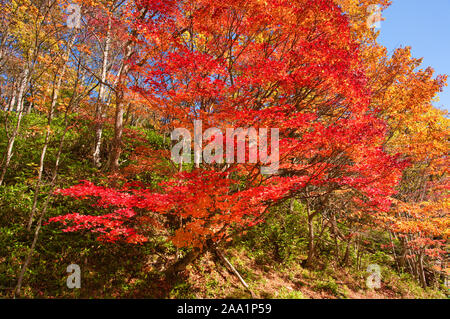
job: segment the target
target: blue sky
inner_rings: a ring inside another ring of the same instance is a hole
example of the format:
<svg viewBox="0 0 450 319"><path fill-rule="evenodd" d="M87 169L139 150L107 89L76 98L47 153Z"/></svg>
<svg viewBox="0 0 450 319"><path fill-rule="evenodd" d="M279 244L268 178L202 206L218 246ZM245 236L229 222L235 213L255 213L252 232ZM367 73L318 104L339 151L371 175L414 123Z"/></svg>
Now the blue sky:
<svg viewBox="0 0 450 319"><path fill-rule="evenodd" d="M402 46L411 46L413 56L417 58L423 57L423 67L432 66L435 70L436 74L448 74L450 82L450 0L392 0L392 5L383 12L384 21L382 21L380 30L379 43L387 47L391 53L395 48ZM450 83L449 86L445 87L443 92L439 94L440 101L434 104L441 109L446 109L450 111Z"/></svg>

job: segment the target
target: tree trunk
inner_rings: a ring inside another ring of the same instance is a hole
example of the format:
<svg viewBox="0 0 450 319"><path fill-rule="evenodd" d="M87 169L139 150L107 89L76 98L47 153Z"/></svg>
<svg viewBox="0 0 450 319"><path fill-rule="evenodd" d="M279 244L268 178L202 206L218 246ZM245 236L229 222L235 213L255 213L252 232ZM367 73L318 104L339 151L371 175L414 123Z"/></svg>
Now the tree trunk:
<svg viewBox="0 0 450 319"><path fill-rule="evenodd" d="M418 269L420 282L423 288L426 288L427 286L427 282L425 276L423 262L423 252L420 252L419 256L418 257Z"/></svg>
<svg viewBox="0 0 450 319"><path fill-rule="evenodd" d="M336 249L335 250L336 264L340 258L339 257L339 250L338 233L336 216L333 212L332 219L332 223L333 235Z"/></svg>
<svg viewBox="0 0 450 319"><path fill-rule="evenodd" d="M50 190L41 212L39 218L35 231L33 241L19 275L18 282L14 291L14 299L16 295L20 295L22 285L25 273L31 261L40 232L42 224L43 219L47 211L50 200L52 196L58 172L59 167L59 163L61 156L65 137L67 132L69 128L68 124L67 109L65 117L65 129L61 138L56 158L56 162L52 174L52 178L50 184Z"/></svg>
<svg viewBox="0 0 450 319"><path fill-rule="evenodd" d="M122 64L118 73L117 78L114 84L116 99L115 126L114 124L114 136L109 161L109 167L112 172L118 171L119 166L119 161L122 150L122 145L123 125L126 101L124 101L126 85L126 78L131 68L130 59L135 51L133 48L133 40L130 38L125 45L125 53L123 57ZM139 15L142 19L147 13L147 9L142 8ZM137 37L138 32L135 28L131 33L132 37Z"/></svg>
<svg viewBox="0 0 450 319"><path fill-rule="evenodd" d="M187 266L196 260L199 256L205 252L206 251L203 251L199 248L195 247L182 258L180 259L170 266L169 266L165 272L166 278L173 279L175 278L177 274L185 270Z"/></svg>
<svg viewBox="0 0 450 319"><path fill-rule="evenodd" d="M112 23L110 15L108 19L107 33L105 43L105 47L103 53L103 57L101 75L101 82L99 86L99 93L96 106L95 123L95 139L93 153L93 162L96 167L99 167L101 164L101 158L100 154L102 141L103 127L103 120L105 111L103 106L105 102L106 92L106 87L105 83L107 78L107 72L108 68L110 51L111 43L111 25Z"/></svg>
<svg viewBox="0 0 450 319"><path fill-rule="evenodd" d="M304 263L304 267L311 268L315 253L314 230L314 219L315 213L310 213L310 210L309 205L307 202L306 209L307 207L308 227L308 254L307 258Z"/></svg>
<svg viewBox="0 0 450 319"><path fill-rule="evenodd" d="M115 81L116 99L115 126L114 124L114 137L113 139L109 162L110 169L113 173L119 169L119 161L122 150L123 120L124 122L125 103L124 99L125 91L125 77L127 76L130 69L130 65L128 61L133 53L132 47L132 43L133 42L129 41L126 46L126 53L121 67L118 73L117 81Z"/></svg>
<svg viewBox="0 0 450 319"><path fill-rule="evenodd" d="M342 265L344 266L348 266L349 262L349 256L351 244L351 237L350 237L347 243L347 244L344 256L342 260Z"/></svg>
<svg viewBox="0 0 450 319"><path fill-rule="evenodd" d="M34 195L31 213L28 221L27 230L31 230L32 223L37 206L37 200L40 190L42 180L42 176L44 168L44 163L49 142L50 138L51 132L50 126L52 122L54 113L58 100L63 78L64 78L67 66L67 61L69 57L70 51L73 45L75 40L75 36L73 35L68 45L63 59L64 65L57 81L56 86L54 85L52 94L52 98L50 108L48 113L47 122L47 126L45 138L44 145L41 152L40 163L38 171L38 179L37 179L34 191ZM55 74L55 81L56 79L58 74Z"/></svg>
<svg viewBox="0 0 450 319"><path fill-rule="evenodd" d="M119 169L119 161L122 150L123 123L124 107L123 96L120 95L122 94L118 94L115 118L114 135L111 151L110 160L110 168L113 173Z"/></svg>
<svg viewBox="0 0 450 319"><path fill-rule="evenodd" d="M29 66L27 65L24 70L23 73L17 99L17 105L16 109L17 113L17 120L16 125L8 141L6 152L4 156L3 165L0 177L0 186L2 185L12 157L12 153L15 141L16 138L19 132L23 115L23 102L26 89L29 80L30 74Z"/></svg>
<svg viewBox="0 0 450 319"><path fill-rule="evenodd" d="M238 278L241 283L246 289L250 294L252 298L255 298L255 295L248 285L239 273L227 258L217 249L215 249L215 252L216 254L222 261L233 274Z"/></svg>
<svg viewBox="0 0 450 319"><path fill-rule="evenodd" d="M14 84L12 89L11 92L11 96L7 104L6 103L5 111L9 111L12 110L15 103L18 91L16 85Z"/></svg>

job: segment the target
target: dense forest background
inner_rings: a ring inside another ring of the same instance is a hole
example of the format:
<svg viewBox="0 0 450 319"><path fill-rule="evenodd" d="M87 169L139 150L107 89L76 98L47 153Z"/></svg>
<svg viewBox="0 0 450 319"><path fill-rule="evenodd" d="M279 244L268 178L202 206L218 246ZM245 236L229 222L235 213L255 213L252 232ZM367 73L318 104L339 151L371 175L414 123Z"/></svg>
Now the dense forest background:
<svg viewBox="0 0 450 319"><path fill-rule="evenodd" d="M446 85L446 75L437 75L411 54L411 48L399 48L391 53L377 43L376 13L390 5L388 0L253 0L247 1L177 0L0 0L0 297L42 298L445 298L448 293L448 113L432 106L437 95ZM279 171L272 175L260 174L264 161L237 163L218 157L211 163L172 162L172 130L182 127L192 132L194 120L203 120L203 129L233 127L280 128ZM80 265L81 288L70 289L66 284L69 264Z"/></svg>

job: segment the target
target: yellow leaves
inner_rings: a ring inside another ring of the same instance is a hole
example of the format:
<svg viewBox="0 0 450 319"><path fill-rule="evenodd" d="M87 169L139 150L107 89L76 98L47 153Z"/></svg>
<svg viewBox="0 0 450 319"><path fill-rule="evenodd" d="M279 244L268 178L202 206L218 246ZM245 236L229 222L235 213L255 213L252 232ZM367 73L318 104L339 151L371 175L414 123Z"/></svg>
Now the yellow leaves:
<svg viewBox="0 0 450 319"><path fill-rule="evenodd" d="M261 5L267 6L268 5L267 0L256 0L257 3Z"/></svg>
<svg viewBox="0 0 450 319"><path fill-rule="evenodd" d="M448 238L450 226L450 220L447 213L448 209L448 205L445 204L446 200L441 201L435 201L409 202L405 202L398 200L393 201L394 204L393 211L395 215L391 220L393 230L400 233L419 234L423 236L433 237L437 236L446 239Z"/></svg>
<svg viewBox="0 0 450 319"><path fill-rule="evenodd" d="M378 49L372 54L368 53L373 48L366 48L364 63L367 65L367 76L373 79L373 90L372 103L381 111L381 115L388 123L390 136L385 147L392 153L403 153L415 162L423 161L428 157L442 156L448 149L446 136L448 136L448 121L444 113L433 107L432 101L446 83L446 76L435 77L431 68L417 70L423 60L411 57L411 47L397 49L390 59L385 52Z"/></svg>
<svg viewBox="0 0 450 319"><path fill-rule="evenodd" d="M259 44L266 42L268 37L267 35L263 33L259 33L255 38L255 42Z"/></svg>
<svg viewBox="0 0 450 319"><path fill-rule="evenodd" d="M429 109L425 112L417 114L411 113L409 114L396 112L391 115L398 118L392 120L396 125L397 130L393 132L393 136L389 141L387 145L392 152L400 152L411 157L416 162L424 161L427 158L437 158L445 155L448 151L448 138L449 134L448 125L448 120L444 114L430 105Z"/></svg>
<svg viewBox="0 0 450 319"><path fill-rule="evenodd" d="M365 24L368 15L367 8L371 5L378 5L382 8L389 6L389 1L357 0L334 0L349 15L357 37L366 44L363 48L361 55L372 90L372 105L381 111L381 115L389 124L389 136L385 146L390 153L401 153L415 162L420 162L430 158L439 158L448 153L448 120L444 114L433 107L432 101L436 99L436 95L446 84L446 76L434 77L432 68L418 70L423 59L412 58L411 47L397 49L390 58L386 49L376 43L376 36Z"/></svg>
<svg viewBox="0 0 450 319"><path fill-rule="evenodd" d="M390 4L390 0L334 0L334 2L342 8L344 12L346 12L350 18L352 27L357 37L366 42L367 44L374 43L379 33L375 28L370 28L367 22L371 14L371 8L378 7L382 10L385 10Z"/></svg>
<svg viewBox="0 0 450 319"><path fill-rule="evenodd" d="M200 51L204 51L209 40L207 35L205 34L199 33L192 35L190 31L185 31L181 36L185 43L188 43L198 50Z"/></svg>
<svg viewBox="0 0 450 319"><path fill-rule="evenodd" d="M185 32L181 34L181 36L186 42L191 40L191 35L189 31L185 31Z"/></svg>

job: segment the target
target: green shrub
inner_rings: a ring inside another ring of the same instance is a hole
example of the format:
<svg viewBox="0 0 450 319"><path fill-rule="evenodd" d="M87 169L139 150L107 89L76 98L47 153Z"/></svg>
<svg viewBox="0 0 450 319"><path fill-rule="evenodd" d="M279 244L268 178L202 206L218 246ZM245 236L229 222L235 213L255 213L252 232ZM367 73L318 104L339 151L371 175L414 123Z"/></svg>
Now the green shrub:
<svg viewBox="0 0 450 319"><path fill-rule="evenodd" d="M305 297L301 291L294 290L290 290L284 287L277 293L276 299L306 299Z"/></svg>

